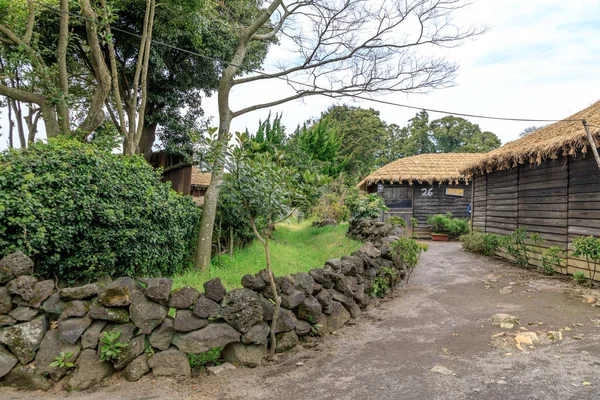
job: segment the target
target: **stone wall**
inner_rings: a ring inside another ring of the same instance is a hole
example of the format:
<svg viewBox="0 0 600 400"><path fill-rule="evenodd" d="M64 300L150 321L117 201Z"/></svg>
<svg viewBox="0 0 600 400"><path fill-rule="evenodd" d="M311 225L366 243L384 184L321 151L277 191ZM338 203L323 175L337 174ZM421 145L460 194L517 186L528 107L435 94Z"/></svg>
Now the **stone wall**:
<svg viewBox="0 0 600 400"><path fill-rule="evenodd" d="M120 279L56 290L53 280L38 280L33 274L33 262L22 253L12 253L0 261L0 385L45 391L61 380L69 389L86 389L119 371L127 381L134 381L151 372L156 376L190 377L191 371L186 354L203 352L216 347L223 347L222 356L226 361L252 367L260 364L266 352L274 308L266 271L242 277L243 288L227 291L218 278L204 283L204 293L188 286L172 291L172 280L167 278ZM398 236L385 234L402 234L398 230L373 220L353 227L354 235L374 239L374 243L367 242L353 255L327 261L323 267L274 279L283 302L276 329L277 339L276 351L281 352L294 348L301 337L317 329L322 333L333 332L377 302L371 297L372 283L381 267L397 268L402 278L405 271L394 264L389 254L388 244ZM117 359L110 362L101 360L102 338L109 331L120 332L118 342L127 343ZM74 354L66 361L75 363L73 368L49 366L62 352Z"/></svg>

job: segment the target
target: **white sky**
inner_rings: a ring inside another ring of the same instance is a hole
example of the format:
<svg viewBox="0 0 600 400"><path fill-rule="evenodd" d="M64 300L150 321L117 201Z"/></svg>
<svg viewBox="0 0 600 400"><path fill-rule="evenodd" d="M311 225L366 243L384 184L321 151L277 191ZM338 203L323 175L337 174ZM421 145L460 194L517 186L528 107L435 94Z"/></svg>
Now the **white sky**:
<svg viewBox="0 0 600 400"><path fill-rule="evenodd" d="M593 0L566 1L562 0L475 0L473 4L456 15L455 22L460 25L487 25L491 28L489 32L454 49L441 49L439 55L444 55L461 66L454 87L417 95L393 94L377 97L383 100L423 107L475 114L537 119L559 119L564 118L600 100L600 76L597 72L600 62L600 2ZM316 117L335 101L322 97L311 97L272 108L271 113L282 112L284 124L290 134L296 126L311 117ZM278 95L287 93L287 86L280 80L262 81L259 88L255 85L238 86L232 91L231 106L234 110L271 99ZM542 123L496 121L468 118L482 127L497 134L504 143L515 139L524 128ZM339 102L364 107L372 107L380 111L383 120L403 126L417 111L374 103L347 99ZM264 119L270 110L262 110L247 114L233 121L232 131L255 130L259 119ZM286 54L286 49L274 47L270 53L263 69L268 70ZM204 100L205 115L214 117L213 122L218 123L216 95ZM0 116L0 150L7 147L7 132L6 109ZM431 118L441 118L441 114L430 114Z"/></svg>

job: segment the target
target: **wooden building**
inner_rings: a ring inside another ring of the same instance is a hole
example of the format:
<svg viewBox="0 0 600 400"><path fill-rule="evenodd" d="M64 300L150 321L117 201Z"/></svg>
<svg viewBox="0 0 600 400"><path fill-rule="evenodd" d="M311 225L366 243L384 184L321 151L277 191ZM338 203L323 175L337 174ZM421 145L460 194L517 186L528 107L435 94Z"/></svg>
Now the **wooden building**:
<svg viewBox="0 0 600 400"><path fill-rule="evenodd" d="M428 216L438 214L452 213L454 217L468 218L467 210L471 199L471 187L461 171L469 164L481 159L482 154L459 153L435 153L424 154L403 158L386 165L363 179L357 186L371 193L378 193L384 198L386 206L390 209L384 215L384 220L392 216L403 217L410 227L412 217L417 218L419 227L429 228L426 221ZM419 233L426 233L419 229Z"/></svg>
<svg viewBox="0 0 600 400"><path fill-rule="evenodd" d="M567 251L573 239L579 236L600 236L600 170L591 150L590 142L582 121L586 120L596 141L600 135L600 101L585 109L562 121L549 125L489 153L483 158L472 163L463 172L473 179L474 197L472 217L473 229L479 232L506 235L521 227L532 233L538 233L544 238L544 243L534 247L531 264L540 265L541 254L545 248L556 246ZM588 274L586 262L575 258L569 250L564 257L564 265L559 272L571 274L580 269Z"/></svg>
<svg viewBox="0 0 600 400"><path fill-rule="evenodd" d="M204 201L204 196L207 189L210 183L211 179L211 173L203 172L195 167L191 167L191 173L190 192L195 202L199 205L203 205Z"/></svg>

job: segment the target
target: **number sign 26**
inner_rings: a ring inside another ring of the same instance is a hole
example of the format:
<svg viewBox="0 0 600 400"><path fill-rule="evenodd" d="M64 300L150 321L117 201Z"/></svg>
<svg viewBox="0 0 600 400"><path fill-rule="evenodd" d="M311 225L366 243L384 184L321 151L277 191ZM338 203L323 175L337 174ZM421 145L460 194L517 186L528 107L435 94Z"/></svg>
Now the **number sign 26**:
<svg viewBox="0 0 600 400"><path fill-rule="evenodd" d="M422 196L431 197L433 196L433 188L428 188L430 189L424 188L421 189L422 193Z"/></svg>

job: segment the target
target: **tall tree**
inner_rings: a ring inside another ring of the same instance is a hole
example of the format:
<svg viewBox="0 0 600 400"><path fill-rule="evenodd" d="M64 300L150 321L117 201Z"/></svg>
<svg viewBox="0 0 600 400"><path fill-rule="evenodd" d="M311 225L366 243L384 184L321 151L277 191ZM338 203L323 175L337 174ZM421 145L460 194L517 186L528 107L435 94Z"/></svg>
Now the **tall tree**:
<svg viewBox="0 0 600 400"><path fill-rule="evenodd" d="M545 126L532 126L525 128L519 135L519 137L523 137L528 135Z"/></svg>
<svg viewBox="0 0 600 400"><path fill-rule="evenodd" d="M463 118L452 116L445 117L432 121L430 127L435 144L437 152L448 153L454 152L477 153L488 152L501 146L501 140L494 134L486 131L482 132L478 124L474 124Z"/></svg>
<svg viewBox="0 0 600 400"><path fill-rule="evenodd" d="M377 163L378 167L385 165L403 157L407 156L405 146L409 135L407 127L401 127L396 124L387 125L387 131Z"/></svg>
<svg viewBox="0 0 600 400"><path fill-rule="evenodd" d="M407 128L407 134L408 136L404 148L404 152L405 156L417 155L418 154L432 153L436 152L436 146L431 137L429 116L427 112L424 110L419 112L411 119L409 121Z"/></svg>
<svg viewBox="0 0 600 400"><path fill-rule="evenodd" d="M249 24L231 21L239 36L238 47L220 76L218 94L219 116L219 140L227 141L232 119L252 111L315 95L334 97L353 96L379 92L414 92L450 85L458 67L444 58L433 57L426 47L451 47L466 39L484 31L477 28L461 29L452 23L452 13L468 4L462 0L394 0L388 1L358 0L272 0L264 3L263 12ZM255 74L235 79L253 43L280 38L296 48L291 50L296 56L281 61L279 71L266 74ZM219 157L215 157L211 182L206 192L195 263L197 268L207 269L210 263L212 238L218 198L224 167ZM292 87L293 93L281 97L276 92L274 100L252 105L233 111L229 101L232 88L239 85L266 81L273 79L283 79Z"/></svg>

